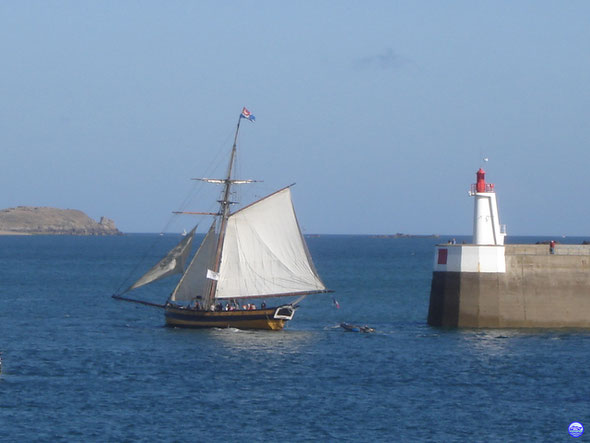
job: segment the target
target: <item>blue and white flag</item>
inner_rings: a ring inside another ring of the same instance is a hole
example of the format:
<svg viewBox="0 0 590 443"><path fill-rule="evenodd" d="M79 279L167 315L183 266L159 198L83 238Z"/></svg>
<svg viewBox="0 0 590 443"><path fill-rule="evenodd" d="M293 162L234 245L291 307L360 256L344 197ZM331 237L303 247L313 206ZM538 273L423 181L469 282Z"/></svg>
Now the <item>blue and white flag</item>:
<svg viewBox="0 0 590 443"><path fill-rule="evenodd" d="M240 118L245 118L253 122L255 121L255 117L248 109L244 107L241 113Z"/></svg>

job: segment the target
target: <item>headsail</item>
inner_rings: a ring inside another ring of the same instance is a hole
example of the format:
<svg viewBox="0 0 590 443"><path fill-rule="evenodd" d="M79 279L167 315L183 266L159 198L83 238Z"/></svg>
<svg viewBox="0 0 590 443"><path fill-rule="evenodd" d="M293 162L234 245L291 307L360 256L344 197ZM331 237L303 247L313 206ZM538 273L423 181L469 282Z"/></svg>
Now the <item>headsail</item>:
<svg viewBox="0 0 590 443"><path fill-rule="evenodd" d="M285 188L230 215L228 220L215 298L219 299L257 297L322 292L326 289L314 267L298 224L291 199L290 188Z"/></svg>
<svg viewBox="0 0 590 443"><path fill-rule="evenodd" d="M127 292L133 290L145 285L175 274L183 272L187 258L190 252L196 227L196 225L169 253L148 271L124 292Z"/></svg>
<svg viewBox="0 0 590 443"><path fill-rule="evenodd" d="M170 297L171 301L189 301L193 300L198 296L204 296L209 292L210 281L207 277L207 272L211 267L213 261L217 239L215 232L215 222L211 227L180 281Z"/></svg>

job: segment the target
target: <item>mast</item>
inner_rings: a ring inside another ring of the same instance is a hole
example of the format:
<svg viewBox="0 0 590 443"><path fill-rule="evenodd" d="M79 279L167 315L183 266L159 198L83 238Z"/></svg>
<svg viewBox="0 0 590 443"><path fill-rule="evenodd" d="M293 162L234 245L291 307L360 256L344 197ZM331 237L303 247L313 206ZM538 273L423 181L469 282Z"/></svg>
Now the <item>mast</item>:
<svg viewBox="0 0 590 443"><path fill-rule="evenodd" d="M237 148L237 141L242 115L239 116L229 163L227 175L225 180L222 200L220 202L220 209L219 213L221 217L220 229L218 239L213 267L213 271L217 273L219 272L225 234L227 227L227 223L230 213L230 203L229 199L232 181L231 176ZM210 291L207 298L204 302L205 307L208 308L213 302L217 287L217 280L212 280Z"/></svg>

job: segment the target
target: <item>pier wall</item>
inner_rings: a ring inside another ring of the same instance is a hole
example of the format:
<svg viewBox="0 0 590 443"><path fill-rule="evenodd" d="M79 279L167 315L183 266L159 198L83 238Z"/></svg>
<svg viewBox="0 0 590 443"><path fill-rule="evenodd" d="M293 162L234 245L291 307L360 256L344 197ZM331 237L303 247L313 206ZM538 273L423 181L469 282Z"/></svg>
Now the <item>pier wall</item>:
<svg viewBox="0 0 590 443"><path fill-rule="evenodd" d="M551 255L548 245L505 245L505 272L494 272L437 271L433 272L428 319L428 323L435 326L456 327L575 327L590 328L590 245L557 245Z"/></svg>

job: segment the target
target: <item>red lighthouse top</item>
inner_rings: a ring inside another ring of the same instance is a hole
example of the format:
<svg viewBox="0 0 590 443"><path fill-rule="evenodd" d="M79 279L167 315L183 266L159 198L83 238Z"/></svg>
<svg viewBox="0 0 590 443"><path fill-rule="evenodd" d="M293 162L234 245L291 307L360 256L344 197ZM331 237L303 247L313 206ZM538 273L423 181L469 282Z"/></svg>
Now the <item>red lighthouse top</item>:
<svg viewBox="0 0 590 443"><path fill-rule="evenodd" d="M476 193L485 192L494 192L494 185L492 184L487 184L485 181L485 172L481 167L477 172L476 174L477 180L475 185L472 185L472 192L478 192Z"/></svg>
<svg viewBox="0 0 590 443"><path fill-rule="evenodd" d="M479 192L485 192L486 187L485 180L485 171L481 168L477 171L476 175L477 179L476 184L476 191Z"/></svg>

